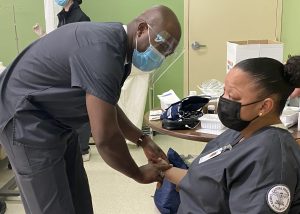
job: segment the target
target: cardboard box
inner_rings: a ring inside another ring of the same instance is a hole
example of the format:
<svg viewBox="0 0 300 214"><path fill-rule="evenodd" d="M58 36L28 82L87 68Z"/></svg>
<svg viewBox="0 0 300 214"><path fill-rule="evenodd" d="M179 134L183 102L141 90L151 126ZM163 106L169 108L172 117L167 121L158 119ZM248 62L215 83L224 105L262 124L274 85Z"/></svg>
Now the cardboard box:
<svg viewBox="0 0 300 214"><path fill-rule="evenodd" d="M244 41L228 41L227 44L227 72L236 64L241 61L250 58L263 57L267 57L275 59L281 62L283 62L283 43L277 41L267 40L246 40Z"/></svg>

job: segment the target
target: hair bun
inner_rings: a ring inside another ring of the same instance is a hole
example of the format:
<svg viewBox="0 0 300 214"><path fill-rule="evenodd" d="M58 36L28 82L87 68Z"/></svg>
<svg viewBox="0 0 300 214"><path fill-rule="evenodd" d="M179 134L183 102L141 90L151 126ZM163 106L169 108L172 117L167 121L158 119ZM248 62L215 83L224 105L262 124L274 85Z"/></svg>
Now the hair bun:
<svg viewBox="0 0 300 214"><path fill-rule="evenodd" d="M293 56L289 58L284 66L284 77L292 86L296 88L300 88L300 56Z"/></svg>

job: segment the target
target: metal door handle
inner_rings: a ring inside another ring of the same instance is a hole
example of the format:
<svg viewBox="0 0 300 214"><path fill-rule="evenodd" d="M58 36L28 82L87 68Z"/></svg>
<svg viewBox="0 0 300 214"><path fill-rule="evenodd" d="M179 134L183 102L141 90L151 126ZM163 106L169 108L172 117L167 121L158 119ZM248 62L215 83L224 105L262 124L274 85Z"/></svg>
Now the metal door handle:
<svg viewBox="0 0 300 214"><path fill-rule="evenodd" d="M194 41L191 46L193 50L200 50L198 49L206 47L206 45L203 45L196 41Z"/></svg>

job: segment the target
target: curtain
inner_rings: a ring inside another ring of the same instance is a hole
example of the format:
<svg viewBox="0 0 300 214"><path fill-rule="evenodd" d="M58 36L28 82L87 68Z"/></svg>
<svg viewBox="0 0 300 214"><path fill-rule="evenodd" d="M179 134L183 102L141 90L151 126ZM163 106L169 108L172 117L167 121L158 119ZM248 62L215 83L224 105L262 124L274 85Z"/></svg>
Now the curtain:
<svg viewBox="0 0 300 214"><path fill-rule="evenodd" d="M44 0L44 5L45 17L46 33L48 33L52 31L57 28L58 22L57 14L61 11L62 8L56 4L55 3L53 0Z"/></svg>

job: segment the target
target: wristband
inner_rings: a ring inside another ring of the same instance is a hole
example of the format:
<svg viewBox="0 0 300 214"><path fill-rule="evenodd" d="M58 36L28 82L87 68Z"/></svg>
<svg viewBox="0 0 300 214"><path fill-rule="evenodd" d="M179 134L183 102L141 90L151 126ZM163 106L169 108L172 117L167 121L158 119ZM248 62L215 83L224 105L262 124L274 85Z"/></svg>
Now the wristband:
<svg viewBox="0 0 300 214"><path fill-rule="evenodd" d="M139 138L136 143L137 147L140 147L143 141L148 135L146 134L142 134Z"/></svg>

